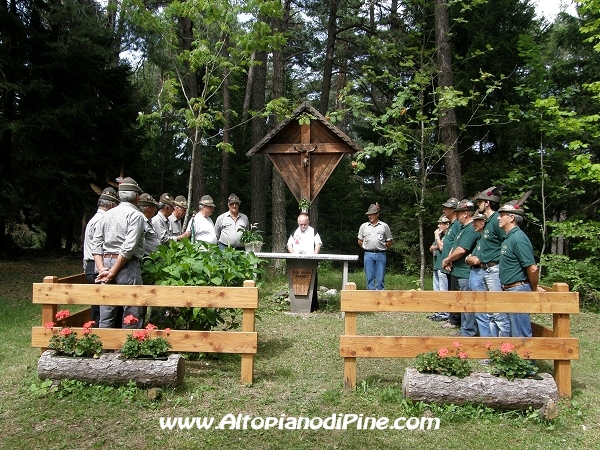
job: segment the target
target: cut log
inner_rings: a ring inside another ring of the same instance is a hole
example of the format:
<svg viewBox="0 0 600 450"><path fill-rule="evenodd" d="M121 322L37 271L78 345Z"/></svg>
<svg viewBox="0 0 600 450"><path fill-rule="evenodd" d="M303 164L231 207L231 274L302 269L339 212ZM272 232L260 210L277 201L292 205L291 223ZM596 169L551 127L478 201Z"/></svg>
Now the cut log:
<svg viewBox="0 0 600 450"><path fill-rule="evenodd" d="M171 354L164 360L123 359L119 352L102 354L99 359L55 356L53 350L47 350L41 356L38 362L38 375L41 380L48 379L54 380L73 379L89 382L116 385L123 385L133 380L140 387L179 385L183 382L184 374L184 360L180 354Z"/></svg>
<svg viewBox="0 0 600 450"><path fill-rule="evenodd" d="M428 403L461 405L466 403L479 404L496 409L507 410L517 410L526 409L530 407L539 408L550 401L555 402L559 399L557 386L552 376L548 374L540 374L542 380L530 379L517 379L510 381L506 378L494 376L488 373L476 372L462 379L454 376L449 376L419 373L415 368L408 367L405 372L402 384L403 396L413 401L420 401Z"/></svg>

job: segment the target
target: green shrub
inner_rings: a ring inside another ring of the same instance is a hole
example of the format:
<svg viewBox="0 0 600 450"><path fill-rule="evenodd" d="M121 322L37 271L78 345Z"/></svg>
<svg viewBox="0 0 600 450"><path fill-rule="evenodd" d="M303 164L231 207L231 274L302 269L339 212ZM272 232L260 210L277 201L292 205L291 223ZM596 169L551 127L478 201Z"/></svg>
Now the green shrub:
<svg viewBox="0 0 600 450"><path fill-rule="evenodd" d="M259 277L264 271L260 268L262 261L252 253L247 253L228 248L221 250L218 246L201 242L194 244L186 239L179 241L170 240L168 245L162 245L142 263L142 273L145 284L151 284L173 286L225 286L229 287L242 286L245 280L254 280L258 283ZM152 308L149 321L163 328L198 330L210 330L217 326L227 329L238 328L239 319L235 309L201 308Z"/></svg>

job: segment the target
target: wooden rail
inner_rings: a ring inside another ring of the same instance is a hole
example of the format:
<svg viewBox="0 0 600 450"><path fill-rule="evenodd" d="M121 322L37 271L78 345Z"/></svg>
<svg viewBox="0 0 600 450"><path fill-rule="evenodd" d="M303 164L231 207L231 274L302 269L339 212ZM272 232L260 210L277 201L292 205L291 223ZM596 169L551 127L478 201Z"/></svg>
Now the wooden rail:
<svg viewBox="0 0 600 450"><path fill-rule="evenodd" d="M345 330L340 339L340 354L344 359L344 390L353 390L356 386L356 357L414 358L421 353L445 347L451 347L454 341L460 340L462 350L468 353L470 358L487 358L486 343L490 342L494 348L505 342L510 342L519 350L530 350L532 359L554 360L554 377L561 397L571 397L571 361L579 358L579 339L570 337L570 314L579 313L579 293L568 291L568 285L556 282L548 293L530 292L421 291L385 291L357 290L355 283L348 283L341 293L341 311L345 313ZM483 312L488 313L502 312L519 313L548 313L553 315L553 329L532 323L533 338L442 337L438 336L366 336L357 334L357 312L425 312L443 311L461 313Z"/></svg>
<svg viewBox="0 0 600 450"><path fill-rule="evenodd" d="M254 356L257 352L258 338L255 328L255 312L258 306L258 290L253 281L245 281L243 287L189 286L125 285L109 284L105 285L85 284L85 277L77 275L61 279L52 276L44 278L44 283L33 283L33 303L42 304L42 326L32 328L32 347L47 348L52 334L52 330L46 330L43 325L54 321L58 305L97 305L167 307L194 307L239 308L243 309L242 330L238 332L224 331L208 331L172 330L168 338L174 352L200 352L233 353L241 354L241 381L250 385L253 381ZM103 343L103 348L116 350L121 348L131 330L119 329L103 329L95 328L94 332L99 336ZM73 315L57 325L70 326L76 332L81 333L81 327L90 317L89 308ZM152 335L167 337L163 330L155 330Z"/></svg>

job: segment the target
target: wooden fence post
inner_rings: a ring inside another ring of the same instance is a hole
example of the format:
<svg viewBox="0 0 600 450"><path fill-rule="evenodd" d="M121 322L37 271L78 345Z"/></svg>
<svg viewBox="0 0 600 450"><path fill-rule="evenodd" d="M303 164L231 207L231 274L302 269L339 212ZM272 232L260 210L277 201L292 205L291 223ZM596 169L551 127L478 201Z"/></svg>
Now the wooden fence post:
<svg viewBox="0 0 600 450"><path fill-rule="evenodd" d="M571 385L571 360L554 360L554 378L558 388L559 397L571 397L572 392ZM560 337L569 338L570 336L570 314L553 314L553 337L562 338ZM552 287L553 292L569 292L569 286L565 283L554 283Z"/></svg>
<svg viewBox="0 0 600 450"><path fill-rule="evenodd" d="M253 384L254 360L254 354L241 354L241 382L248 384ZM242 332L255 332L255 309L249 308L243 309L242 328ZM255 282L251 280L246 280L243 284L244 287L255 287Z"/></svg>
<svg viewBox="0 0 600 450"><path fill-rule="evenodd" d="M356 357L344 357L344 391L350 391L356 389ZM357 312L346 312L344 319L344 335L357 335ZM347 290L356 290L356 285L354 282L350 282L343 287ZM344 311L343 304L341 310Z"/></svg>

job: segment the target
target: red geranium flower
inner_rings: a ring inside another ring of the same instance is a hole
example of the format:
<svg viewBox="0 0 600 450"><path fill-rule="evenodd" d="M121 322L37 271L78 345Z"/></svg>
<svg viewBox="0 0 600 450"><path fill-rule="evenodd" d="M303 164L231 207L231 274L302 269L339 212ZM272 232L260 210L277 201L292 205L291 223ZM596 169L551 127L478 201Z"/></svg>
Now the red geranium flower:
<svg viewBox="0 0 600 450"><path fill-rule="evenodd" d="M130 314L123 319L123 322L128 325L131 325L137 323L139 320L134 316Z"/></svg>
<svg viewBox="0 0 600 450"><path fill-rule="evenodd" d="M148 336L146 330L139 330L133 332L133 338L139 341L141 341L145 340Z"/></svg>
<svg viewBox="0 0 600 450"><path fill-rule="evenodd" d="M52 329L54 327L55 323L53 322L49 322L44 325L45 330L46 329Z"/></svg>
<svg viewBox="0 0 600 450"><path fill-rule="evenodd" d="M60 334L64 336L68 336L73 333L72 332L70 328L66 327L61 329Z"/></svg>
<svg viewBox="0 0 600 450"><path fill-rule="evenodd" d="M69 317L70 316L70 312L67 310L61 310L56 313L56 320L59 321L63 320Z"/></svg>
<svg viewBox="0 0 600 450"><path fill-rule="evenodd" d="M97 323L94 321L89 321L87 322L83 325L83 328L92 328L93 325Z"/></svg>
<svg viewBox="0 0 600 450"><path fill-rule="evenodd" d="M500 351L504 354L509 353L513 351L515 347L512 344L508 343L502 343L500 347Z"/></svg>

